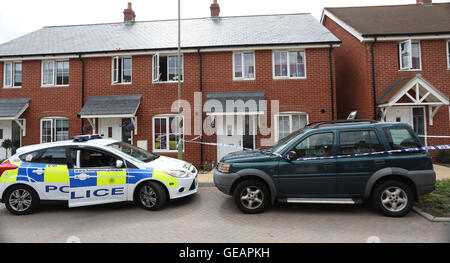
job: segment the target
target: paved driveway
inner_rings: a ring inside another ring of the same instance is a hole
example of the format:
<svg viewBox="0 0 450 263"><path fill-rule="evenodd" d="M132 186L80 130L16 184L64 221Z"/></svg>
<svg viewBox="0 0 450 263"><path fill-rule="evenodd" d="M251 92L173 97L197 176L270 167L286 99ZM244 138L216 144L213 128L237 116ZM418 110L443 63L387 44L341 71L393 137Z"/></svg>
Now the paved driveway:
<svg viewBox="0 0 450 263"><path fill-rule="evenodd" d="M32 215L19 217L10 215L2 204L0 208L0 242L66 242L69 237L76 236L83 242L256 242L366 242L368 237L377 236L381 242L450 242L450 223L432 223L412 212L408 216L401 218L388 218L377 214L366 206L326 205L277 205L264 214L254 215L246 215L237 210L232 199L212 187L202 187L197 195L187 199L173 202L163 210L156 212L145 211L130 204L117 204L69 209L61 205L47 205L38 213Z"/></svg>

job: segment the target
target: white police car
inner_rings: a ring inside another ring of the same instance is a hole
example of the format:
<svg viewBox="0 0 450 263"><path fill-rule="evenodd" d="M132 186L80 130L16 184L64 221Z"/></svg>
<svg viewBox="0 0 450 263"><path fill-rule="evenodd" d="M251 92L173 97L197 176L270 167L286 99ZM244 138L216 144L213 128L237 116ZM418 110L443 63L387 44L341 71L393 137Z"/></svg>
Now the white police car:
<svg viewBox="0 0 450 263"><path fill-rule="evenodd" d="M197 175L197 170L193 165L177 159L156 155L134 146L117 140L109 139L103 139L100 135L76 136L72 141L58 142L27 146L18 149L16 154L0 164L0 201L4 203L10 212L17 215L29 214L37 210L41 200L53 200L68 201L69 207L75 207L125 201L134 201L140 206L149 210L156 210L164 206L169 200L186 196L196 193L198 188Z"/></svg>

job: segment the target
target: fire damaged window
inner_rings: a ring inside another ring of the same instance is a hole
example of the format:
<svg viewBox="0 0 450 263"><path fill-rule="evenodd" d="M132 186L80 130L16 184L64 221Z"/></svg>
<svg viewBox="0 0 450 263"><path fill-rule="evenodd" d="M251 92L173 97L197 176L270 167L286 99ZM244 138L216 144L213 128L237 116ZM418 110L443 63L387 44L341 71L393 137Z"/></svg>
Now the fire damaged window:
<svg viewBox="0 0 450 263"><path fill-rule="evenodd" d="M178 55L165 55L155 54L153 57L153 82L174 82L178 81ZM181 56L181 80L185 79L184 78L183 65L183 56Z"/></svg>
<svg viewBox="0 0 450 263"><path fill-rule="evenodd" d="M129 57L117 57L117 56L113 58L112 80L113 84L118 84L131 83L132 77L132 59Z"/></svg>

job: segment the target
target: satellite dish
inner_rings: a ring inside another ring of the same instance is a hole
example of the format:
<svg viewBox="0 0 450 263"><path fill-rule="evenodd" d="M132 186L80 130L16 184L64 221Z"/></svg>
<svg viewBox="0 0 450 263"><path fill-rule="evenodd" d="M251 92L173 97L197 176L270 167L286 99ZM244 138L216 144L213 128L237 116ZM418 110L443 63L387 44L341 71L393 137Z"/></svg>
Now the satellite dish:
<svg viewBox="0 0 450 263"><path fill-rule="evenodd" d="M356 110L355 110L351 112L347 118L347 120L352 120L356 119L358 111Z"/></svg>

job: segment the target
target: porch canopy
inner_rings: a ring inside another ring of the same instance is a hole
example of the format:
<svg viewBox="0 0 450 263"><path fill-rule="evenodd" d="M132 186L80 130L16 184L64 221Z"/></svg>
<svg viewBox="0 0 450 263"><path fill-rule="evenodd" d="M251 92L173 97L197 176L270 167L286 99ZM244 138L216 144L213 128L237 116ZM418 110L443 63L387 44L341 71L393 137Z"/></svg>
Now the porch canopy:
<svg viewBox="0 0 450 263"><path fill-rule="evenodd" d="M384 121L387 113L391 107L406 106L428 106L429 125L433 125L433 118L441 106L449 106L449 99L441 92L422 77L420 73L412 77L401 77L394 82L377 100L377 103L381 110L381 120Z"/></svg>
<svg viewBox="0 0 450 263"><path fill-rule="evenodd" d="M137 135L137 120L136 113L139 107L142 95L138 94L136 95L120 95L98 96L89 96L87 101L78 115L81 118L87 119L91 125L95 134L96 131L96 118L130 118L135 128L134 131L135 135Z"/></svg>
<svg viewBox="0 0 450 263"><path fill-rule="evenodd" d="M264 91L250 91L246 92L218 92L206 93L206 101L204 109L207 115L252 115L263 114L266 110L267 106L265 101Z"/></svg>
<svg viewBox="0 0 450 263"><path fill-rule="evenodd" d="M25 128L26 123L25 120L21 120L19 119L20 117L23 113L29 106L30 98L0 98L0 120L9 120L14 121L18 124L22 131L22 135L25 136L26 129Z"/></svg>

